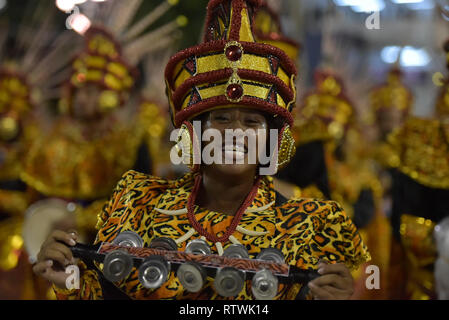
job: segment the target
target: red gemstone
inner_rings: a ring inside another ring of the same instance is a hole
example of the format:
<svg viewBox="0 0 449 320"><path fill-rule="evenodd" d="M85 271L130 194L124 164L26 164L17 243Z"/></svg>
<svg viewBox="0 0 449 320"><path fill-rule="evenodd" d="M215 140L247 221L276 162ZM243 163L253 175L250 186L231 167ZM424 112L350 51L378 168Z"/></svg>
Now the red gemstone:
<svg viewBox="0 0 449 320"><path fill-rule="evenodd" d="M241 85L237 84L232 84L227 87L227 94L228 98L232 100L236 100L240 99L243 95L243 89Z"/></svg>
<svg viewBox="0 0 449 320"><path fill-rule="evenodd" d="M232 45L227 48L225 53L228 60L233 61L237 61L241 59L243 53L241 48L240 47L236 45Z"/></svg>

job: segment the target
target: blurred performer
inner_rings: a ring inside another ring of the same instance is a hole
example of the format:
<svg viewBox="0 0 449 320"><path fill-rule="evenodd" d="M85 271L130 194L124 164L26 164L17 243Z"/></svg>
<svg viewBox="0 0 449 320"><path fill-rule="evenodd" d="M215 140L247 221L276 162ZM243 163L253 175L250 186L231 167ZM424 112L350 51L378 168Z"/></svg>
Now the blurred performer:
<svg viewBox="0 0 449 320"><path fill-rule="evenodd" d="M393 200L392 217L393 234L391 276L391 298L420 300L435 299L434 265L436 258L436 251L435 242L433 237L435 225L449 215L449 125L438 120L410 117L403 126L389 137L389 142L396 153L396 165L393 175L392 196Z"/></svg>
<svg viewBox="0 0 449 320"><path fill-rule="evenodd" d="M131 230L141 235L146 247L157 237L171 238L179 250L185 251L189 241L202 239L213 253L221 255L233 244L248 251L249 257L253 258L266 248L277 249L285 258L286 262L307 269L319 268L322 276L309 284L310 292L309 298L334 299L346 299L352 294L352 281L349 271L369 259L369 254L354 225L336 202L305 199L289 201L275 192L271 178L260 171L262 163L250 163L248 150L254 151L258 147L245 141L247 147L221 140L216 150L224 150L218 162L195 164L192 160L195 155L193 148L204 130L215 128L222 136L226 129L253 129L257 136L255 143L268 144L266 129L270 127L280 134L274 142L280 151L269 155L275 168L287 164L294 152L294 142L289 128L293 121L291 111L295 102L295 84L296 69L293 61L279 48L255 42L250 21L258 0L210 0L208 7L204 38L200 45L181 51L170 59L165 72L172 119L176 127L180 129L178 146L185 151L186 160L193 171L176 180L167 180L131 171L125 174L100 216L101 228L95 242L112 241L124 230ZM79 290L64 290L66 276L58 267L69 265L60 256L52 255L53 248L71 260L70 246L76 236L69 233L54 232L41 249L39 262L35 267L35 272L54 282L59 299L103 299L114 295L134 299L252 299L249 281L243 281L241 289L227 297L218 294L209 276L196 292L189 292L181 284L174 272L170 272L168 281L158 288L146 289L138 279L138 270L134 269L126 279L108 285L98 264L88 269L86 264L80 263L82 284ZM282 285L275 293L275 299L294 299L303 293L301 284ZM201 120L201 127L193 128L193 120ZM244 156L244 164L235 163L236 158ZM56 243L58 239L68 245L63 248ZM224 158L233 159L230 164L223 163Z"/></svg>
<svg viewBox="0 0 449 320"><path fill-rule="evenodd" d="M91 13L93 25L84 33L84 49L72 60L71 73L67 82L64 86L59 104L61 115L56 118L49 134L39 136L30 148L21 177L28 186L37 191L42 199L55 198L66 202L70 209L53 227L64 230L77 229L86 240L93 239L96 233L95 227L98 214L115 184L126 171L133 168L145 173L152 172L151 157L145 139L148 127L155 119L145 115L148 111L144 104L140 106L139 74L137 66L145 55L165 48L174 41L173 35L179 27L177 20L148 33L144 33L147 28L170 8L171 4L164 1L160 6L132 26L130 24L142 1L135 0L124 3L120 1L110 1L104 4L87 3L86 11ZM159 41L153 46L146 45L151 39ZM51 203L45 200L41 204L46 206ZM33 212L37 212L35 203Z"/></svg>
<svg viewBox="0 0 449 320"><path fill-rule="evenodd" d="M301 117L295 130L299 143L297 147L297 152L290 164L278 174L278 177L304 188L318 190L321 194L321 198L334 200L340 202L360 230L363 240L368 243L372 257L371 263L378 266L381 271L381 276L386 274L389 249L389 239L378 237L379 233L389 235L388 222L382 211L381 205L382 195L382 188L376 176L361 132L354 123L354 109L350 99L346 96L343 81L329 69L322 69L317 71L315 77L316 89L306 95L304 99L304 103L300 111ZM360 268L358 274L353 275L357 278L354 299L381 299L385 297L384 292L379 290L367 291L365 285L366 276ZM384 286L385 278L381 277L381 287Z"/></svg>
<svg viewBox="0 0 449 320"><path fill-rule="evenodd" d="M408 88L403 84L402 79L403 75L401 70L397 66L388 71L387 79L385 83L373 89L371 96L372 110L374 114L375 122L378 128L378 138L379 142L385 142L389 134L395 129L400 127L405 121L409 115L413 104L413 96L409 88Z"/></svg>
<svg viewBox="0 0 449 320"><path fill-rule="evenodd" d="M445 247L444 240L440 233L448 226L441 221L449 215L449 125L448 121L449 111L449 87L447 78L438 96L436 103L435 119L425 119L410 117L401 128L393 132L388 138L389 147L394 151L390 165L393 169L392 196L393 200L392 215L393 236L391 258L391 297L395 299L415 299L424 300L436 298L436 286L443 290L447 279L435 285L435 281L440 278L444 269L441 262L448 253L440 252L441 259L436 268L435 263L437 256L434 233L440 250ZM449 41L444 44L444 51L449 54ZM441 223L438 232L433 230L437 223ZM438 274L435 280L434 274L434 269Z"/></svg>
<svg viewBox="0 0 449 320"><path fill-rule="evenodd" d="M0 299L46 299L48 286L33 275L23 244L23 224L25 211L36 197L19 178L23 171L22 162L31 143L40 130L45 130L48 119L45 111L55 94L55 87L65 75L64 66L68 65L70 57L69 53L76 41L76 36L68 31L55 38L52 32L53 13L46 4L38 4L34 16L23 19L28 23L20 25L15 35L6 27L1 28L0 37L3 41L0 45L1 50L0 55ZM45 11L47 15L43 22L40 18ZM52 53L47 52L49 47L53 48Z"/></svg>
<svg viewBox="0 0 449 320"><path fill-rule="evenodd" d="M254 33L257 41L263 43L274 46L282 50L296 63L296 67L299 68L299 56L301 45L295 41L285 36L283 32L279 15L270 7L267 1L262 1L261 5L257 11L254 19L253 26ZM321 197L321 193L312 188L304 188L302 189L293 183L277 178L273 178L275 189L288 199L304 197Z"/></svg>
<svg viewBox="0 0 449 320"><path fill-rule="evenodd" d="M377 141L373 151L373 157L379 165L379 175L384 191L383 208L388 217L391 213L391 196L390 192L391 184L391 176L388 171L394 164L395 159L395 154L387 142L388 135L403 124L408 117L410 113L413 102L413 96L411 92L402 82L402 73L397 65L388 72L387 82L373 89L371 93L371 104L373 120L377 127L378 133Z"/></svg>

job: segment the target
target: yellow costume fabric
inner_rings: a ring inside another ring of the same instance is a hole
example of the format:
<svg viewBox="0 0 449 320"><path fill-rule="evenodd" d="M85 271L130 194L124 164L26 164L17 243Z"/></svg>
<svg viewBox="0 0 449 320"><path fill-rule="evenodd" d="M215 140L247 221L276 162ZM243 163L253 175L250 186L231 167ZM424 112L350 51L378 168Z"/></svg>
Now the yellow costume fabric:
<svg viewBox="0 0 449 320"><path fill-rule="evenodd" d="M338 204L332 201L319 201L311 199L297 199L257 212L246 211L238 226L251 231L263 232L261 236L252 236L236 231L230 241L221 244L225 250L232 240L245 245L249 252L250 258L254 258L263 248L274 247L282 251L288 264L304 269L315 269L320 259L326 260L332 263L342 262L352 269L369 260L370 256L355 226ZM176 210L185 208L194 183L194 174L190 173L177 180L170 181L130 171L122 177L109 202L104 208L100 216L101 228L97 236L97 242L110 242L121 232L131 230L138 233L143 239L147 247L155 237L168 237L176 240L182 237L192 228L186 214L174 216L161 213L155 209ZM212 286L213 281L209 278L204 288L198 293L189 293L184 290L179 281L172 272L167 282L157 290L144 289L138 280L137 269L133 270L125 280L113 284L132 299L224 299L215 293ZM103 295L96 272L89 270L82 273L80 289L71 291L55 289L59 299L102 299ZM200 224L210 233L220 236L228 229L233 217L201 208L195 206L195 215ZM275 193L271 177L263 177L256 197L248 209L260 208L275 201ZM276 299L294 299L300 289L300 285L281 285ZM246 283L243 290L234 299L252 299L250 286ZM184 251L187 241L200 237L196 231L191 238L178 244L178 250ZM214 243L208 242L213 253L218 253Z"/></svg>

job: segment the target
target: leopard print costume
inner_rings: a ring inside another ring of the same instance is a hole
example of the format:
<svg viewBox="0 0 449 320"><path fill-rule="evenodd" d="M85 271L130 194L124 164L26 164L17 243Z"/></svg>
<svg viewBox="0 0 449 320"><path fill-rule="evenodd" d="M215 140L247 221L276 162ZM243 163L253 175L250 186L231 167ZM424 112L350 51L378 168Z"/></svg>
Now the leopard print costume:
<svg viewBox="0 0 449 320"><path fill-rule="evenodd" d="M279 206L273 205L276 197L271 177L264 177L261 181L257 195L239 223L239 227L226 243L221 243L224 249L233 242L243 244L247 249L251 258L255 258L263 248L274 247L282 251L288 264L304 269L315 269L320 259L326 260L331 263L344 262L349 268L354 269L371 258L354 225L342 209L336 202L307 199L297 199L288 201ZM121 179L110 200L99 216L99 230L96 242L110 242L120 233L127 230L132 230L141 236L147 247L155 237L167 237L178 240L192 229L186 213L175 215L167 215L157 210L178 210L186 208L188 198L193 187L194 175L190 173L177 180L169 181L129 170ZM146 289L138 281L138 271L134 268L128 278L113 284L132 299L226 299L214 293L212 277L207 279L205 287L198 293L190 293L185 291L173 271L166 283L158 289ZM55 289L59 299L103 299L103 293L98 281L98 275L81 263L81 289L71 291ZM195 206L195 217L208 232L220 236L225 233L233 217L204 209ZM300 284L290 285L281 284L276 299L294 299L301 288ZM244 300L253 299L249 280L242 291L234 299ZM196 230L190 238L178 244L179 250L184 252L187 241L201 237ZM215 244L208 241L213 253L219 253ZM249 235L240 228L257 232L258 236ZM268 208L261 211L256 210L262 207Z"/></svg>

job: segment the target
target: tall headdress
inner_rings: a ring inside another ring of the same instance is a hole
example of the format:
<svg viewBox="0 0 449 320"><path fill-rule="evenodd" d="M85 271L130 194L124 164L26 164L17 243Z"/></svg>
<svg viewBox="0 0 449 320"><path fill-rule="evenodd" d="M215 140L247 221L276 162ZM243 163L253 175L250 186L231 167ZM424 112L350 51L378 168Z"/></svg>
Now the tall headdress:
<svg viewBox="0 0 449 320"><path fill-rule="evenodd" d="M402 72L397 66L388 71L387 82L373 89L371 93L371 101L373 112L377 113L393 108L401 111L405 115L409 114L413 101L413 96L411 92L402 82Z"/></svg>
<svg viewBox="0 0 449 320"><path fill-rule="evenodd" d="M186 17L180 17L153 31L145 32L151 25L174 5L179 1L173 0L164 1L147 15L135 23L131 24L135 15L143 0L118 1L114 0L104 4L94 3L87 3L81 8L91 20L92 25L85 33L85 46L81 53L72 61L72 74L66 88L65 93L60 105L62 111L71 111L73 102L74 92L87 83L95 84L101 88L101 93L99 99L99 107L100 113L115 109L126 104L138 78L137 64L148 54L165 48L173 42L176 37L176 32L179 27L185 25Z"/></svg>
<svg viewBox="0 0 449 320"><path fill-rule="evenodd" d="M296 91L295 86L296 68L294 63L285 52L278 48L267 44L257 42L252 28L255 11L260 4L259 0L212 0L208 3L204 38L202 43L194 47L182 51L171 58L167 66L165 74L172 118L174 125L178 128L182 126L193 137L193 129L189 121L201 113L219 108L241 106L263 111L285 120L285 124L280 135L287 137L290 131L289 126L293 121L291 112L296 100ZM291 154L292 148L285 138L283 147L281 142L278 162L282 163L289 160L280 160L283 152Z"/></svg>
<svg viewBox="0 0 449 320"><path fill-rule="evenodd" d="M300 133L299 143L304 144L312 141L321 140L342 139L354 114L354 110L351 102L345 93L343 81L334 72L323 69L315 72L315 88L304 97L303 103L300 109L301 121L298 129Z"/></svg>

